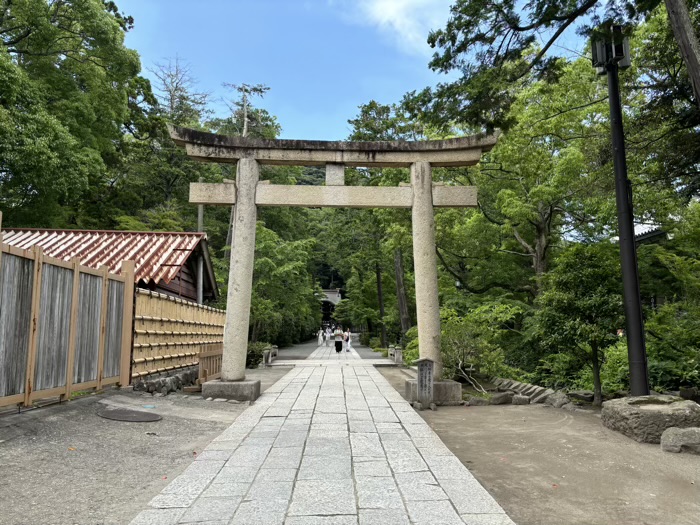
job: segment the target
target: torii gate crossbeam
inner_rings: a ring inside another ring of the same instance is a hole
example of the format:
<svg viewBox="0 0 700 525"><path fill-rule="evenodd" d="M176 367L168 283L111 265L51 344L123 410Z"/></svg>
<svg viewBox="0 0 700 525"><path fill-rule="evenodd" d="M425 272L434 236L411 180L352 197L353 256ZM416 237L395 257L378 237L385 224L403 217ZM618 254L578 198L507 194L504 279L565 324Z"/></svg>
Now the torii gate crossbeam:
<svg viewBox="0 0 700 525"><path fill-rule="evenodd" d="M411 208L412 214L415 284L420 357L434 360L434 377L440 378L442 371L440 351L440 329L434 218L434 207L476 207L476 187L446 186L432 183L432 167L475 165L495 144L498 136L474 136L438 141L418 141L340 142L256 139L224 136L171 126L170 133L175 143L186 149L188 156L202 161L238 164L236 182L219 184L193 183L190 189L190 203L235 206L222 370L222 382L244 382L254 259L257 206L347 207L364 208ZM259 164L309 166L326 165L326 186L301 186L275 185L259 180ZM410 167L411 184L397 187L352 187L344 185L344 166L383 167ZM248 399L257 397L248 388L232 388L234 397Z"/></svg>

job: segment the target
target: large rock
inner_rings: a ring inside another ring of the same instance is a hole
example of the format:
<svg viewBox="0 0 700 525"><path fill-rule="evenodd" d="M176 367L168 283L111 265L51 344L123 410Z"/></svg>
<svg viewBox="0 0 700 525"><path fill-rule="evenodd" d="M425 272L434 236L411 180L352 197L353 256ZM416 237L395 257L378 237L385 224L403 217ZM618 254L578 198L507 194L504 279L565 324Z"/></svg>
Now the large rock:
<svg viewBox="0 0 700 525"><path fill-rule="evenodd" d="M473 396L471 397L470 397L466 403L469 406L484 406L489 404L489 399L483 397Z"/></svg>
<svg viewBox="0 0 700 525"><path fill-rule="evenodd" d="M514 394L513 392L498 392L493 394L490 400L490 404L493 405L511 404Z"/></svg>
<svg viewBox="0 0 700 525"><path fill-rule="evenodd" d="M700 403L700 390L696 387L681 387L679 393L682 398Z"/></svg>
<svg viewBox="0 0 700 525"><path fill-rule="evenodd" d="M588 402L592 402L594 398L594 394L592 391L584 390L579 390L577 391L571 391L567 393L568 397L572 399Z"/></svg>
<svg viewBox="0 0 700 525"><path fill-rule="evenodd" d="M672 427L684 428L693 427L700 427L700 405L692 401L686 400L673 396L667 396L661 395L655 396L651 395L610 400L604 403L601 414L602 422L606 427L619 432L639 442L654 443L659 443L662 435L665 430Z"/></svg>
<svg viewBox="0 0 700 525"><path fill-rule="evenodd" d="M556 408L559 408L571 402L567 395L560 391L557 391L550 395L546 398L545 403L550 405Z"/></svg>
<svg viewBox="0 0 700 525"><path fill-rule="evenodd" d="M517 405L526 405L530 403L530 399L528 396L524 395L514 395L512 399L512 404Z"/></svg>
<svg viewBox="0 0 700 525"><path fill-rule="evenodd" d="M664 451L677 453L684 452L700 455L700 428L693 427L691 428L679 428L673 427L665 430L661 437L661 447Z"/></svg>
<svg viewBox="0 0 700 525"><path fill-rule="evenodd" d="M555 391L551 389L546 389L533 397L531 400L531 403L544 403L550 395L556 394L555 393Z"/></svg>

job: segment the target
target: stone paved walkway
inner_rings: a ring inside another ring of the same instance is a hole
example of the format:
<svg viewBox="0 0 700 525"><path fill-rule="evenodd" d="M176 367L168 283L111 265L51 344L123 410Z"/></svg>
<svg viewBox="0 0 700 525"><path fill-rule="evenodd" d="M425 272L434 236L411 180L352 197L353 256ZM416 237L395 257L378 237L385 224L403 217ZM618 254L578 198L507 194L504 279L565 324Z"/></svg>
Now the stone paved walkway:
<svg viewBox="0 0 700 525"><path fill-rule="evenodd" d="M173 525L180 524L233 525L275 524L285 525L361 525L426 524L514 525L501 508L404 399L371 365L377 361L361 360L356 353L340 357L320 346L306 361L295 361L296 367L270 388L226 430L208 446L186 470L149 503L150 508L141 512L130 525Z"/></svg>

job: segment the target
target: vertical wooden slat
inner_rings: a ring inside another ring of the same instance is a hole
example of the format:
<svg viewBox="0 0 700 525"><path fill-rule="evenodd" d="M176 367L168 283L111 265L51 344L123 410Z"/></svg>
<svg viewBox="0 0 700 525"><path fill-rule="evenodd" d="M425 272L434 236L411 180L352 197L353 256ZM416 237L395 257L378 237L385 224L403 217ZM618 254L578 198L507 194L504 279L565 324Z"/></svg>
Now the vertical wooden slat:
<svg viewBox="0 0 700 525"><path fill-rule="evenodd" d="M71 392L74 376L74 364L76 348L77 325L79 306L80 280L80 264L78 259L75 257L71 259L71 263L73 274L73 288L70 319L69 340L66 378L66 389L64 395L65 399L70 399Z"/></svg>
<svg viewBox="0 0 700 525"><path fill-rule="evenodd" d="M125 278L124 295L124 312L122 318L122 342L120 372L120 386L125 386L130 383L131 373L130 367L131 363L134 305L134 284L135 261L123 261L121 275Z"/></svg>
<svg viewBox="0 0 700 525"><path fill-rule="evenodd" d="M0 211L0 270L1 272L2 264L2 242L3 238L2 225L2 211Z"/></svg>
<svg viewBox="0 0 700 525"><path fill-rule="evenodd" d="M25 379L24 405L29 406L33 387L34 373L37 347L38 331L38 323L40 308L41 282L44 256L41 248L35 246L32 250L34 261L34 273L30 322L30 334L27 359L27 371Z"/></svg>
<svg viewBox="0 0 700 525"><path fill-rule="evenodd" d="M101 266L100 269L102 280L102 300L100 324L100 336L98 356L97 390L101 389L104 369L105 341L106 339L106 325L108 302L108 286L109 282L107 266Z"/></svg>

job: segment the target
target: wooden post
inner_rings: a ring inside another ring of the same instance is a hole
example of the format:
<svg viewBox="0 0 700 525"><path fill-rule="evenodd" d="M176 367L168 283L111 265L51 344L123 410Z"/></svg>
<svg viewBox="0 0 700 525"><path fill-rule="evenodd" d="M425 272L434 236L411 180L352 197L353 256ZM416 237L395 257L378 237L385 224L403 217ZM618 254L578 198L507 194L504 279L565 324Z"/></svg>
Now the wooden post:
<svg viewBox="0 0 700 525"><path fill-rule="evenodd" d="M124 292L122 323L122 342L120 368L120 386L126 386L130 383L131 373L131 359L132 345L134 313L135 261L125 261L122 263L121 274L124 278Z"/></svg>
<svg viewBox="0 0 700 525"><path fill-rule="evenodd" d="M34 383L34 374L37 346L41 291L41 285L43 266L43 252L40 247L33 247L33 253L35 262L32 294L30 324L30 333L27 360L27 370L25 379L24 406L30 406L30 399Z"/></svg>
<svg viewBox="0 0 700 525"><path fill-rule="evenodd" d="M96 390L101 390L104 368L105 343L106 339L106 323L107 315L109 282L108 275L108 268L104 265L100 267L100 271L102 279L102 295L100 327L100 336L98 349L97 372L97 381Z"/></svg>
<svg viewBox="0 0 700 525"><path fill-rule="evenodd" d="M70 399L74 375L73 369L74 365L77 335L77 324L79 308L80 275L81 275L79 258L73 257L71 260L71 266L73 273L73 287L71 303L69 337L65 391L63 398Z"/></svg>

